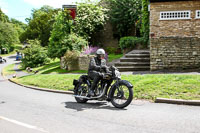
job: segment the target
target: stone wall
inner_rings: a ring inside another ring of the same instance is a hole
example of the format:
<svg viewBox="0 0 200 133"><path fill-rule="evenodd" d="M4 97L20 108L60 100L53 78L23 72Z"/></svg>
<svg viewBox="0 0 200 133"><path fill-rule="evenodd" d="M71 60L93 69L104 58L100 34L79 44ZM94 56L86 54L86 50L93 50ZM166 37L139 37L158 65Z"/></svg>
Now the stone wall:
<svg viewBox="0 0 200 133"><path fill-rule="evenodd" d="M179 1L175 2L161 2L151 3L150 8L150 36L154 38L163 37L179 36L180 37L200 37L200 19L197 19L195 18L196 10L200 10L200 1ZM181 20L159 20L160 18L160 12L165 11L184 11L186 10L190 10L191 12L191 19Z"/></svg>
<svg viewBox="0 0 200 133"><path fill-rule="evenodd" d="M198 68L200 67L200 38L188 37L162 37L160 38L155 38L151 39L151 49L151 70L185 70L189 69Z"/></svg>
<svg viewBox="0 0 200 133"><path fill-rule="evenodd" d="M157 2L151 3L150 8L150 44L151 70L165 70L163 69L172 70L182 70L194 68L200 68L200 19L196 19L195 16L196 10L200 10L200 1L178 1L174 2L170 2ZM184 11L189 9L191 12L191 19L181 20L160 20L160 12L165 11Z"/></svg>
<svg viewBox="0 0 200 133"><path fill-rule="evenodd" d="M74 63L67 66L66 65L65 61L63 57L61 59L61 66L60 64L61 68L62 69L66 69L71 71L74 70L88 70L89 64L91 58L95 56L93 55L85 55L78 57L78 59L77 60L73 62Z"/></svg>

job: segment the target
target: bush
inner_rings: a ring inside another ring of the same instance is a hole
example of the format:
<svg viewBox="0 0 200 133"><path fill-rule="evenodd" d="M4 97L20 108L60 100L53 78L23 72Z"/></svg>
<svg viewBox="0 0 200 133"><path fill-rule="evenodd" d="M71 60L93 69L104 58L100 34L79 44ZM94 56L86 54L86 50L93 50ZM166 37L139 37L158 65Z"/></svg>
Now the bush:
<svg viewBox="0 0 200 133"><path fill-rule="evenodd" d="M116 52L117 50L117 48L113 47L106 47L106 52L110 54L112 54Z"/></svg>
<svg viewBox="0 0 200 133"><path fill-rule="evenodd" d="M131 37L122 37L120 40L120 44L119 44L121 49L124 50L122 49L129 48L133 48L137 45L135 44L143 45L145 42L143 37L138 38L140 37L133 37L129 36Z"/></svg>
<svg viewBox="0 0 200 133"><path fill-rule="evenodd" d="M39 41L37 40L31 40L30 42L30 39L28 43L30 43L29 47L25 48L22 52L24 56L22 59L22 66L23 68L30 67L37 67L49 62L49 60L47 56L47 50L43 47L41 46Z"/></svg>
<svg viewBox="0 0 200 133"><path fill-rule="evenodd" d="M68 46L68 49L72 51L72 50L77 51L81 51L87 46L88 42L84 39L81 37L76 36L75 34L71 33L67 38L63 39L62 43L66 45L64 46Z"/></svg>

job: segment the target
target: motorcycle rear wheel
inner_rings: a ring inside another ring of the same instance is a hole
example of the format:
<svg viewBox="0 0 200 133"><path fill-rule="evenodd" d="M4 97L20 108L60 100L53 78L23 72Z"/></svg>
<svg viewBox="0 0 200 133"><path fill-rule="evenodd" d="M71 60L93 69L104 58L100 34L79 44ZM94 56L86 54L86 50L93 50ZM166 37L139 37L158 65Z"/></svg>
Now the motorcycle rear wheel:
<svg viewBox="0 0 200 133"><path fill-rule="evenodd" d="M133 93L132 86L130 86L130 83L124 80L120 80L122 81L119 81L119 86L114 88L114 92L112 97L111 102L113 105L114 106L117 108L124 108L128 106L131 102L133 98Z"/></svg>

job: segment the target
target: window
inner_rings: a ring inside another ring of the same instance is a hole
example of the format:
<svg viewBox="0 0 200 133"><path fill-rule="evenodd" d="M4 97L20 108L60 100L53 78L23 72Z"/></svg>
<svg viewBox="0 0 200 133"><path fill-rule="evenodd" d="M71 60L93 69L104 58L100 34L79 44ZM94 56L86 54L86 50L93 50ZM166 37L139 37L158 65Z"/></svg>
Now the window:
<svg viewBox="0 0 200 133"><path fill-rule="evenodd" d="M160 20L169 20L184 19L190 19L190 11L168 11L166 12L160 12Z"/></svg>
<svg viewBox="0 0 200 133"><path fill-rule="evenodd" d="M200 18L200 10L196 10L196 18Z"/></svg>

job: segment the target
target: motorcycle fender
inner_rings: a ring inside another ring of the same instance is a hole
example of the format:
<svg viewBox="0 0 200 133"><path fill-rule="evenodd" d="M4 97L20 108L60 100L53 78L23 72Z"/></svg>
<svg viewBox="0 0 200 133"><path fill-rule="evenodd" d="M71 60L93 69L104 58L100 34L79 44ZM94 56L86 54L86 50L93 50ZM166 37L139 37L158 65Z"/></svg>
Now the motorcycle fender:
<svg viewBox="0 0 200 133"><path fill-rule="evenodd" d="M117 82L116 83L112 85L108 95L108 101L111 101L112 97L114 93L114 91L117 85ZM130 88L133 88L133 85L129 82L125 80L120 80L118 83L119 84L122 82L127 82L125 83L129 86L126 87Z"/></svg>

